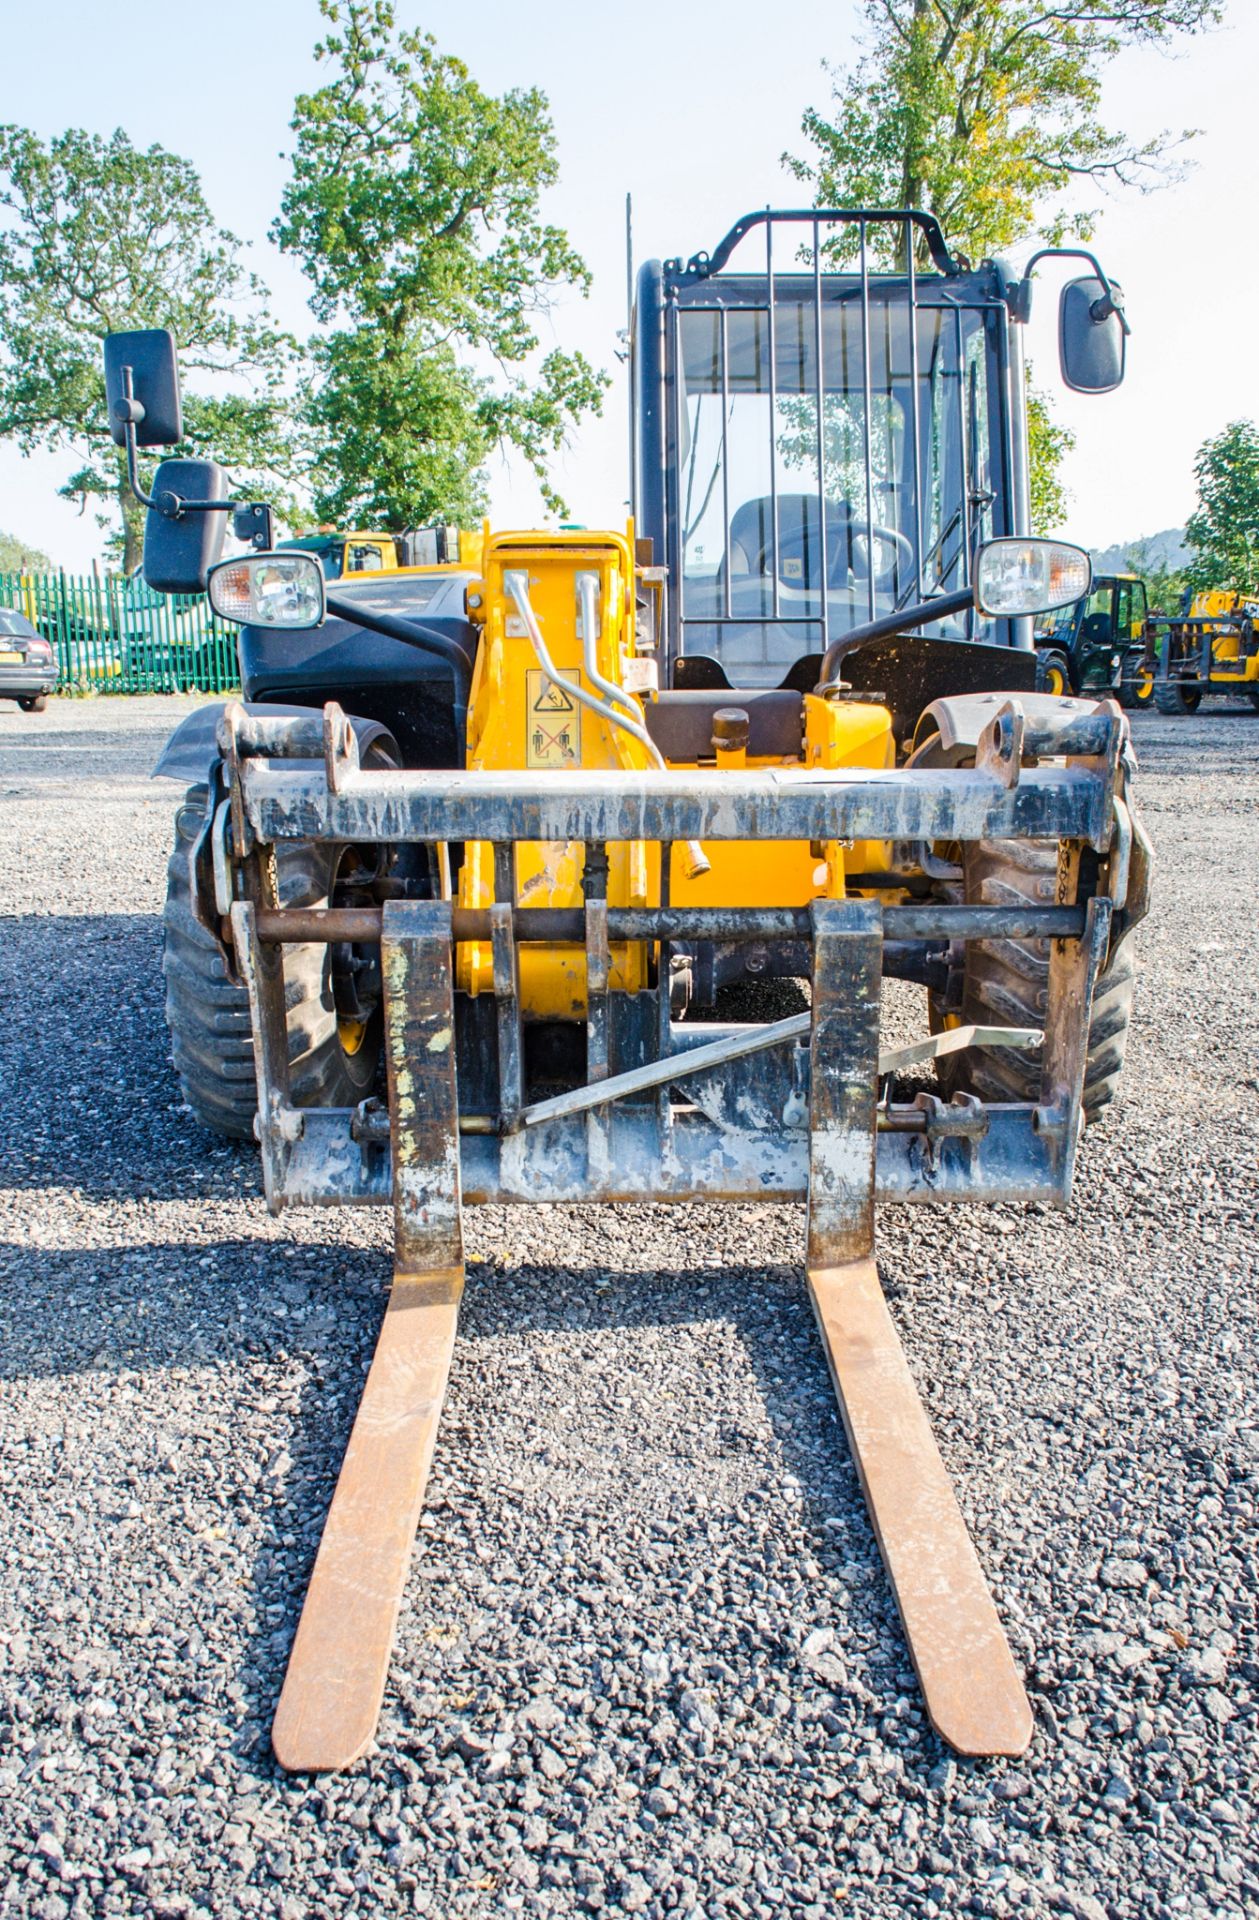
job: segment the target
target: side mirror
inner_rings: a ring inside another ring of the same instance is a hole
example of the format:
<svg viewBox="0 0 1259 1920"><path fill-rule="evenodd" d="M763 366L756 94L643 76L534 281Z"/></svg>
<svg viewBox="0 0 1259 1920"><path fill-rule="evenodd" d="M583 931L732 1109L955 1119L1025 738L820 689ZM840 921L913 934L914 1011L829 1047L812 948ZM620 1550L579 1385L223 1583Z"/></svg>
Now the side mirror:
<svg viewBox="0 0 1259 1920"><path fill-rule="evenodd" d="M155 473L145 527L143 568L146 584L161 593L199 593L206 589L208 572L220 557L226 533L227 474L210 460L183 458L163 461ZM184 510L174 517L171 510L174 502L225 503L218 511Z"/></svg>
<svg viewBox="0 0 1259 1920"><path fill-rule="evenodd" d="M994 539L978 548L974 569L974 603L979 612L991 617L1007 618L1046 613L1078 601L1089 592L1092 580L1092 562L1087 552L1073 545L1049 540L1015 537Z"/></svg>
<svg viewBox="0 0 1259 1920"><path fill-rule="evenodd" d="M114 444L126 445L128 425L134 426L137 446L168 446L177 444L182 437L182 415L179 377L174 339L167 329L145 329L108 334L104 341L104 362L109 425Z"/></svg>
<svg viewBox="0 0 1259 1920"><path fill-rule="evenodd" d="M1091 274L1068 283L1061 291L1059 313L1059 342L1061 373L1065 384L1074 391L1085 393L1105 393L1116 389L1122 382L1125 369L1127 331L1123 317L1121 290L1112 281L1109 293L1101 280Z"/></svg>

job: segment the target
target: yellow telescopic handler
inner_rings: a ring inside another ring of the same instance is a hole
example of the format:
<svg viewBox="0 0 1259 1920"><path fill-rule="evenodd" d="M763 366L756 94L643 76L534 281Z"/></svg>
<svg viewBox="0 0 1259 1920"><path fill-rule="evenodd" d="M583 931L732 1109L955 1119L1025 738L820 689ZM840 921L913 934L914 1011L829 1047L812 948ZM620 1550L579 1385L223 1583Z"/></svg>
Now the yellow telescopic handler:
<svg viewBox="0 0 1259 1920"><path fill-rule="evenodd" d="M164 969L175 1063L193 1113L225 1135L258 1138L268 1207L389 1206L393 1210L394 1285L312 1574L273 1728L278 1761L295 1772L347 1768L372 1743L452 1357L464 1274L463 1207L476 1203L805 1202L804 1270L843 1417L932 1724L961 1754L1020 1754L1033 1731L1030 1706L887 1308L875 1265L875 1203L1068 1202L1083 1127L1115 1094L1133 989L1132 930L1146 908L1151 853L1133 807L1128 722L1112 699L1037 694L1033 619L1088 593L1088 556L1030 535L1021 339L1032 275L954 258L930 215L877 209L759 213L739 221L714 252L642 267L633 322L634 520L623 530L498 530L465 538L451 564L330 583L312 553L274 550L266 505L235 501L214 462L169 457L142 491L135 449L176 444L182 428L174 343L158 330L106 341L110 418L147 512L145 576L160 591L208 590L215 611L240 625L243 701L197 710L170 740L157 770L185 783L169 871ZM1076 391L1106 392L1122 379L1127 329L1119 290L1090 255L1060 296L1061 371ZM775 977L808 982L809 1011L755 1025L713 1018L722 987ZM921 1036L892 1045L880 1028L885 978L921 991ZM876 273L868 262L889 238L904 268ZM220 560L229 519L251 550Z"/></svg>

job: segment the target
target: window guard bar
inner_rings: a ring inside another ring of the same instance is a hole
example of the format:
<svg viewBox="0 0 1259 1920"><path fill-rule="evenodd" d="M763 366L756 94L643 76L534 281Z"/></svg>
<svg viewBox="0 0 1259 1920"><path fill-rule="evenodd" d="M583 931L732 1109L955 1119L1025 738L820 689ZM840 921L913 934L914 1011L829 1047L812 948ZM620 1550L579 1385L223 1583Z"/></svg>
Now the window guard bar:
<svg viewBox="0 0 1259 1920"><path fill-rule="evenodd" d="M735 614L732 597L730 472L730 307L723 303L671 303L674 444L679 453L683 442L683 413L686 403L682 325L684 315L710 313L717 319L720 380L720 458L724 559L720 614L687 615L684 604L678 608L678 653L684 655L687 626L820 626L824 652L831 638L828 584L830 539L826 513L826 390L821 257L824 226L844 221L858 228L866 525L874 525L872 338L872 306L868 224L900 224L908 298L910 437L913 449L914 590L924 600L923 442L918 316L925 311L952 309L959 382L963 371L964 343L961 302L922 296L914 242L915 232L924 234L933 262L946 273L958 273L962 264L949 255L934 217L916 212L873 210L814 210L780 213L767 209L738 222L712 256L696 255L683 273L673 261L666 267L676 286L710 278L727 263L737 244L759 223L765 227L765 300L740 311L767 316L768 353L771 610ZM773 236L776 225L808 222L812 240L812 289L820 580L816 611L784 610L781 599L777 421L778 276L775 272ZM965 572L971 544L970 504L966 497L970 423L962 419L960 430L965 537L958 561ZM685 569L685 535L678 500L673 568L680 583ZM866 587L869 618L875 615L874 539L866 535L869 557ZM965 303L968 312L992 303Z"/></svg>
<svg viewBox="0 0 1259 1920"><path fill-rule="evenodd" d="M767 208L742 216L722 239L711 254L701 251L691 256L684 266L679 257L665 262L665 271L678 284L692 284L722 271L741 241L758 225L808 224L815 226L855 224L895 224L912 227L922 234L935 267L944 275L955 276L964 270L966 262L950 253L938 221L933 214L914 209L861 208L772 210Z"/></svg>

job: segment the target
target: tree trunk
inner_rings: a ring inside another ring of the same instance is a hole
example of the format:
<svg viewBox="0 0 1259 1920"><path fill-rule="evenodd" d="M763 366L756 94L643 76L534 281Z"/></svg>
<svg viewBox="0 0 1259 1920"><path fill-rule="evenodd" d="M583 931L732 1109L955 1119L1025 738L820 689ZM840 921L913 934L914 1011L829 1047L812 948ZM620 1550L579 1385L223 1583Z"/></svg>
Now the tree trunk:
<svg viewBox="0 0 1259 1920"><path fill-rule="evenodd" d="M123 536L122 571L129 576L141 564L143 552L143 510L135 500L124 475L119 483L117 496Z"/></svg>
<svg viewBox="0 0 1259 1920"><path fill-rule="evenodd" d="M902 207L921 211L927 207L927 183L917 114L912 111L907 115L906 144L902 159ZM931 40L930 0L913 0L912 18L909 24L909 78L915 79L914 69L931 64ZM912 228L906 228L901 233L898 251L898 264L901 272L908 272L911 241L914 246L917 265L927 265L928 259L925 247Z"/></svg>

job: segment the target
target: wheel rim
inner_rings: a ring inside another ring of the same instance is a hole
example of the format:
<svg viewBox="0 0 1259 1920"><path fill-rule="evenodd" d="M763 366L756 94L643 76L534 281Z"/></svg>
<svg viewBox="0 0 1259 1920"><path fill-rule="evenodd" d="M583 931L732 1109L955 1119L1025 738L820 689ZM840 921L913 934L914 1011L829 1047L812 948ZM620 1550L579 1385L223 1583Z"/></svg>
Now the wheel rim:
<svg viewBox="0 0 1259 1920"><path fill-rule="evenodd" d="M338 1036L342 1050L347 1056L353 1058L360 1052L370 1024L369 1020L338 1015Z"/></svg>
<svg viewBox="0 0 1259 1920"><path fill-rule="evenodd" d="M382 1012L378 949L368 949L357 943L340 943L327 948L328 980L336 1013L337 1038L342 1052L349 1061L358 1059L370 1037L379 1033ZM334 868L328 898L331 906L360 906L367 903L369 896L362 884L372 876L359 870L357 849L343 848Z"/></svg>
<svg viewBox="0 0 1259 1920"><path fill-rule="evenodd" d="M1046 670L1046 690L1053 695L1061 695L1066 691L1065 680L1060 667L1055 663L1051 663Z"/></svg>

